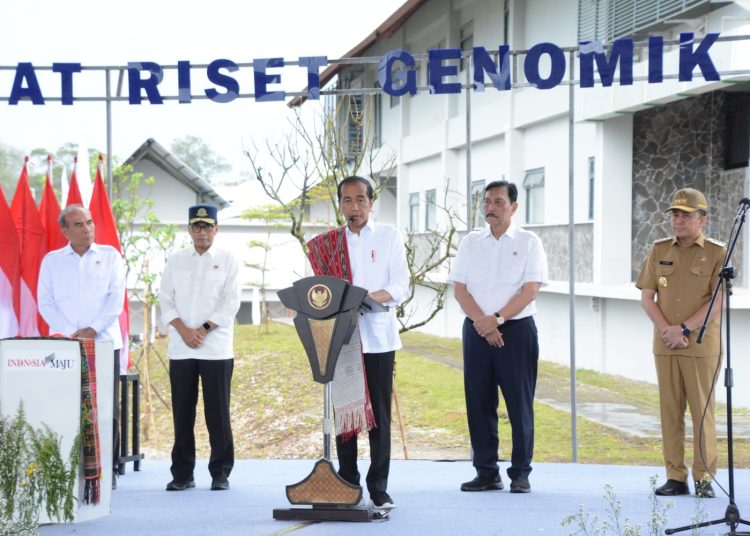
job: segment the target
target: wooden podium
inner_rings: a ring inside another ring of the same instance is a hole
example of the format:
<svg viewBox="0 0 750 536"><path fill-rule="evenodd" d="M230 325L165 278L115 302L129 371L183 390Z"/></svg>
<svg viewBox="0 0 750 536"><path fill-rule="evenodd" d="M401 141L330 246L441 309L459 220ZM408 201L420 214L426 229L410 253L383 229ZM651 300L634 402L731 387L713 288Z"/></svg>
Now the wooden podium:
<svg viewBox="0 0 750 536"><path fill-rule="evenodd" d="M297 312L294 323L309 360L314 381L324 384L323 425L323 457L317 461L311 473L301 481L286 487L286 495L291 504L313 506L308 508L274 509L273 518L279 520L312 520L369 521L372 517L371 511L358 506L362 497L362 487L348 482L340 477L331 462L331 433L333 429L331 414L331 382L339 355L343 346L349 342L356 328L360 311L370 312L387 309L368 299L366 289L350 285L346 280L325 276L315 276L299 280L290 287L277 292L281 302L287 307Z"/></svg>
<svg viewBox="0 0 750 536"><path fill-rule="evenodd" d="M44 424L61 437L61 455L66 458L80 429L81 419L81 353L78 341L59 339L0 339L0 411L5 415L15 415L19 402L23 402L27 423L36 429ZM110 513L112 485L113 377L113 344L96 342L97 408L102 472L100 501L97 505L83 503L84 478L82 464L75 487L77 500L73 523L103 517ZM48 518L42 506L39 524L57 523Z"/></svg>

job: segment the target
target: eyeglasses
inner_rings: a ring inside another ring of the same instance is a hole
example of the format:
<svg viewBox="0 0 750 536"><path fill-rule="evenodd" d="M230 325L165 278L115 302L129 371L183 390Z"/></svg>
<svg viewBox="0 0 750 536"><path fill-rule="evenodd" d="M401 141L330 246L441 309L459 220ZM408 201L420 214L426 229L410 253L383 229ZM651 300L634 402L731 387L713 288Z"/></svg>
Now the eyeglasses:
<svg viewBox="0 0 750 536"><path fill-rule="evenodd" d="M199 233L203 232L208 233L214 229L214 225L210 224L200 223L190 224L191 231L195 233Z"/></svg>

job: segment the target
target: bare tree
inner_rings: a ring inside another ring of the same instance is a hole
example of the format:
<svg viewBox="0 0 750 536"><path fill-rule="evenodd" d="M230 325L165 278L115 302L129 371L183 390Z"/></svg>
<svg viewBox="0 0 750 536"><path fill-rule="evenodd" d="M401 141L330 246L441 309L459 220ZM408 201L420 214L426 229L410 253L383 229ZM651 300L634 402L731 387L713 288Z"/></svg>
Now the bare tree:
<svg viewBox="0 0 750 536"><path fill-rule="evenodd" d="M306 255L308 239L303 224L310 222L310 207L323 202L334 209L330 223L340 226L345 222L338 206L337 188L342 179L353 174L369 178L373 184L376 200L395 178L396 156L393 150L380 143L374 120L377 95L338 98L336 107L319 115L312 121L305 121L297 108L294 118L289 121L289 131L279 143L266 139L262 151L256 146L244 152L250 162L253 174L267 196L278 205L290 223L290 231ZM406 238L407 259L411 278L410 294L397 310L402 332L422 326L431 320L444 306L447 283L436 282L431 275L455 253L456 225L457 215L447 208L445 201L448 192L446 187L443 204L437 206L446 216L443 230L431 230L419 235L408 231ZM416 285L432 290L434 296L427 312L414 301ZM268 166L263 160L263 156L269 159Z"/></svg>

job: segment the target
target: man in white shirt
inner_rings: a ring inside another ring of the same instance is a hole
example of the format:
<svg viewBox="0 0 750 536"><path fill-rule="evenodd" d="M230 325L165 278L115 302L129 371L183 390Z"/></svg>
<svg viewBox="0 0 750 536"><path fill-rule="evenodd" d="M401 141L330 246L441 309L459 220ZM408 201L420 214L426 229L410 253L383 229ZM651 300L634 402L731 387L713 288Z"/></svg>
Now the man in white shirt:
<svg viewBox="0 0 750 536"><path fill-rule="evenodd" d="M460 244L449 280L453 283L455 296L466 316L463 327L464 378L468 422L477 477L461 485L461 491L482 491L503 489L498 466L498 386L503 393L512 430L511 467L506 471L511 480L510 491L514 493L528 493L534 437L534 421L533 406L539 354L537 332L533 317L536 312L535 299L540 287L547 284L548 272L546 256L540 239L533 233L513 226L512 217L518 207L516 185L505 181L494 181L485 187L483 208L488 227L468 234Z"/></svg>
<svg viewBox="0 0 750 536"><path fill-rule="evenodd" d="M39 312L48 324L50 334L59 334L74 338L91 338L101 341L112 341L114 350L113 425L113 462L116 478L119 461L119 396L120 374L119 353L124 343L118 321L122 309L125 289L125 271L123 258L114 247L94 243L95 225L89 211L80 205L70 205L61 211L59 221L62 232L69 242L67 246L49 253L44 257L40 269L37 291ZM113 487L116 481L113 476Z"/></svg>
<svg viewBox="0 0 750 536"><path fill-rule="evenodd" d="M390 307L388 312L367 314L360 317L360 329L368 388L375 418L375 427L368 432L371 462L366 481L369 493L375 507L382 508L394 507L394 502L387 492L391 445L391 405L395 351L402 348L394 306L405 297L409 287L409 276L403 239L396 228L374 222L369 218L374 198L371 184L362 177L348 177L338 185L339 206L346 221L346 237L352 274L352 284L367 289L371 298ZM357 469L357 436L345 442L338 436L336 441L340 476L353 483L359 484L359 473Z"/></svg>
<svg viewBox="0 0 750 536"><path fill-rule="evenodd" d="M214 247L213 242L218 231L217 208L209 205L197 205L189 208L188 229L193 245L169 256L163 276L159 296L162 323L169 328L170 378L175 438L171 455L172 459L171 473L173 478L166 486L167 491L179 491L195 487L193 472L195 465L195 437L194 432L199 379L202 386L206 421L211 448L208 468L212 478L211 490L229 490L228 477L234 465L234 449L229 410L231 383L233 368L233 334L234 320L241 303L240 263L231 253Z"/></svg>
<svg viewBox="0 0 750 536"><path fill-rule="evenodd" d="M378 509L392 508L395 504L387 492L391 445L391 407L395 351L402 347L394 307L406 296L409 286L409 275L403 239L396 228L370 220L374 194L371 183L362 177L350 176L341 181L338 186L338 198L341 212L346 220L346 226L343 230L344 236L340 244L345 262L342 268L353 285L366 289L372 299L389 307L389 311L371 313L360 316L359 325L367 386L371 401L376 426L368 432L371 463L366 478L367 487L373 504ZM345 439L340 434L336 439L340 476L352 484L360 485L360 474L357 468L357 436ZM327 267L317 264L314 253L310 260L316 275L323 275ZM330 232L341 237L341 228ZM331 243L340 243L334 237Z"/></svg>

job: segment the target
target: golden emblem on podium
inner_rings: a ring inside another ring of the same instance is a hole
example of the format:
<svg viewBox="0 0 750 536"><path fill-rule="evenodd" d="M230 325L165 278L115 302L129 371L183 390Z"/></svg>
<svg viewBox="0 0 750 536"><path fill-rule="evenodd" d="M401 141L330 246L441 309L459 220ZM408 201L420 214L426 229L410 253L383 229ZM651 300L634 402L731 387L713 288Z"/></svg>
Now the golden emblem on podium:
<svg viewBox="0 0 750 536"><path fill-rule="evenodd" d="M308 293L308 301L311 307L317 310L325 309L330 304L332 297L331 291L327 286L320 284L312 286Z"/></svg>

